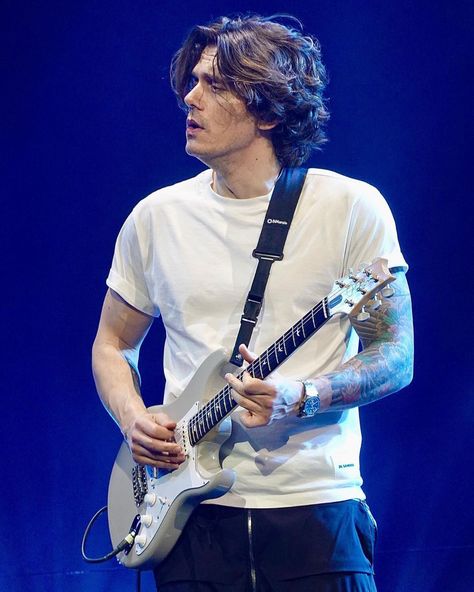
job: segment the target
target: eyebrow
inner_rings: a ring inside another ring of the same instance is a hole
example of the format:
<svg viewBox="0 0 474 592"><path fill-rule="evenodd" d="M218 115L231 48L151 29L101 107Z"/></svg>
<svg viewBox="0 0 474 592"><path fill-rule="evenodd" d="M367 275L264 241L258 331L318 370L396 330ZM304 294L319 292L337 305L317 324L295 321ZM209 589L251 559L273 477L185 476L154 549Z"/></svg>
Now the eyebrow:
<svg viewBox="0 0 474 592"><path fill-rule="evenodd" d="M212 84L214 83L224 85L224 81L222 77L220 76L215 76L210 74L206 72L205 72L201 74L201 78L203 78L208 84ZM194 68L191 73L191 77L198 79L199 78L199 74Z"/></svg>
<svg viewBox="0 0 474 592"><path fill-rule="evenodd" d="M222 85L226 86L223 78L218 74L216 76L217 70L215 63L212 59L212 74L207 71L202 71L201 77L209 84L217 83ZM191 76L195 78L199 78L198 73L196 70L200 62L197 62L191 72Z"/></svg>

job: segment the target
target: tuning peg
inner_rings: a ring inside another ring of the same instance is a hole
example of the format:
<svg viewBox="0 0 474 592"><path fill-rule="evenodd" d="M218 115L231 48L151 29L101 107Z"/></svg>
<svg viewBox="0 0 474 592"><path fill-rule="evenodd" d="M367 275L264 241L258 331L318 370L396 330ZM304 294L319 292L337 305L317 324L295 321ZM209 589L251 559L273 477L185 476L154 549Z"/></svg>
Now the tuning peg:
<svg viewBox="0 0 474 592"><path fill-rule="evenodd" d="M372 310L376 310L380 307L381 303L381 301L377 294L376 294L373 300L369 303Z"/></svg>
<svg viewBox="0 0 474 592"><path fill-rule="evenodd" d="M386 285L381 291L382 295L386 298L390 298L394 294L394 290L390 285Z"/></svg>
<svg viewBox="0 0 474 592"><path fill-rule="evenodd" d="M357 281L357 277L353 269L354 268L350 268L349 270L348 277L351 281L355 282Z"/></svg>
<svg viewBox="0 0 474 592"><path fill-rule="evenodd" d="M370 314L365 310L365 306L364 308L363 306L361 312L356 316L357 320L362 322L367 320L370 318Z"/></svg>

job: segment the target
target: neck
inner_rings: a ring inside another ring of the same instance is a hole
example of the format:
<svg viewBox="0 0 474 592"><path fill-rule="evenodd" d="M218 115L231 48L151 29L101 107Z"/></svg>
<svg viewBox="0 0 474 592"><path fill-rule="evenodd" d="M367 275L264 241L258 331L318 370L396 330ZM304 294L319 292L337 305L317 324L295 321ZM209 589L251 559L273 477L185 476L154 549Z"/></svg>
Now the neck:
<svg viewBox="0 0 474 592"><path fill-rule="evenodd" d="M255 197L269 193L273 188L280 171L281 166L273 152L264 158L260 158L256 157L248 160L244 163L241 162L237 163L222 163L212 165L213 173L213 190L221 196L237 199L243 199Z"/></svg>

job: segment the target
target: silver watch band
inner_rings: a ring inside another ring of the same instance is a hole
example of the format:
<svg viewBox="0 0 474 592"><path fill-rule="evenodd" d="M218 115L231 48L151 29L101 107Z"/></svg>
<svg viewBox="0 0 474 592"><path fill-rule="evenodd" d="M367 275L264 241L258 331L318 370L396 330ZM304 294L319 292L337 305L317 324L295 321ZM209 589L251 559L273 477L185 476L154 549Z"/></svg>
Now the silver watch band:
<svg viewBox="0 0 474 592"><path fill-rule="evenodd" d="M320 405L320 399L319 394L316 387L312 381L301 381L303 385L303 395L298 411L298 417L312 417L319 411Z"/></svg>

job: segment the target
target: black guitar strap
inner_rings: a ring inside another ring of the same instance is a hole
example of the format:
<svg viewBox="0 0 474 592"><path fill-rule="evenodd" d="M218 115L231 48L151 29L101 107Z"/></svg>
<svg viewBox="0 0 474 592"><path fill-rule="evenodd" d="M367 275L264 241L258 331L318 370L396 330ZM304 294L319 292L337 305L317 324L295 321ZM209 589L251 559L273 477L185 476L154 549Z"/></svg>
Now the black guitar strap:
<svg viewBox="0 0 474 592"><path fill-rule="evenodd" d="M257 246L252 254L258 261L254 278L246 300L239 330L230 361L235 366L242 366L243 360L237 348L242 344L248 346L261 309L264 294L272 264L276 261L283 259L283 251L285 242L304 183L307 172L307 168L283 168L274 188L266 214Z"/></svg>

